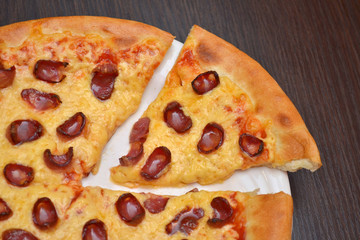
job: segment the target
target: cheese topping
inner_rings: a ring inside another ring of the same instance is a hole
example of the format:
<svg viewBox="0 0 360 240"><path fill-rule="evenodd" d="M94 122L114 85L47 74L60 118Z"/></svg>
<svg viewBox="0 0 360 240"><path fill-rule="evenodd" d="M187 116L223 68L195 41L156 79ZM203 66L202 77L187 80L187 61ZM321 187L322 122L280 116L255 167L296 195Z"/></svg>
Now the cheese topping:
<svg viewBox="0 0 360 240"><path fill-rule="evenodd" d="M35 177L34 182L61 183L77 184L83 176L92 171L96 172L102 149L115 130L128 116L134 112L140 102L142 93L148 82L154 70L159 64L164 54L164 48L158 40L150 38L135 42L130 49L118 47L116 38L104 38L95 34L81 35L73 35L69 32L62 32L51 34L42 33L40 28L35 28L28 38L18 46L7 46L5 42L0 43L0 62L5 68L15 66L16 70L15 78L12 85L0 90L0 132L3 137L0 140L0 155L3 156L0 166L1 170L9 163L16 163L34 167ZM115 65L118 73L114 81L113 91L109 99L102 101L95 96L91 88L91 83L96 67L110 62ZM29 120L39 122L43 128L42 136L35 141L27 142L20 145L14 145L5 138L6 132L10 124L18 120ZM80 112L86 117L86 123L80 134L70 139L63 139L57 132L57 128L75 114ZM73 159L71 165L64 170L52 170L47 167L43 159L44 151L48 148L53 155L62 155L73 147ZM64 76L54 82L42 81L48 75L60 70L54 65L65 63L61 71ZM43 107L44 101L44 94L50 94L57 97L54 107ZM27 96L23 89L29 89L38 95ZM38 65L38 60L46 60L41 62L48 65Z"/></svg>

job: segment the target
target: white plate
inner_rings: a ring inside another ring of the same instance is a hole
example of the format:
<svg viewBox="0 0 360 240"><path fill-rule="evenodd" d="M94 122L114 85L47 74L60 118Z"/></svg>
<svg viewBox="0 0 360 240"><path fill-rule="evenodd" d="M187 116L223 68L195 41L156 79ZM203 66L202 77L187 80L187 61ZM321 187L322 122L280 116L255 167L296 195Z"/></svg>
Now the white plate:
<svg viewBox="0 0 360 240"><path fill-rule="evenodd" d="M246 192L254 191L258 189L260 193L275 193L281 191L291 194L287 173L279 170L262 167L250 169L245 171L238 171L234 173L232 177L222 183L204 186L197 184L193 184L180 188L172 188L170 187L153 189L145 188L138 188L132 189L117 185L110 181L110 168L119 165L118 159L122 156L126 155L129 149L129 135L133 125L142 115L149 105L157 96L164 84L167 75L175 62L183 44L181 42L174 40L163 61L155 72L144 93L141 103L137 112L130 117L116 132L103 150L100 168L96 175L90 174L87 178L83 179L83 186L98 186L110 189L137 192L151 192L156 194L169 195L181 195L196 187L200 190L216 191L217 190L228 190Z"/></svg>

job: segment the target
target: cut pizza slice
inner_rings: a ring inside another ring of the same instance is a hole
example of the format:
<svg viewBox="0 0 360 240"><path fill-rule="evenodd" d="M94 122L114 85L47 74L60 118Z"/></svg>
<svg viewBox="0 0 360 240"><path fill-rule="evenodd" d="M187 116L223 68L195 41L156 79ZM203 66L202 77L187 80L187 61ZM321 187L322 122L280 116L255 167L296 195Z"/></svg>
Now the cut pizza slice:
<svg viewBox="0 0 360 240"><path fill-rule="evenodd" d="M58 230L64 234L61 239L68 239L74 237L89 236L92 229L96 229L99 234L98 239L104 239L106 235L110 239L189 239L235 239L241 240L280 239L291 239L293 205L291 196L281 192L276 194L258 195L226 191L208 192L204 191L192 192L179 196L162 196L146 193L132 193L107 190L89 187L85 189L67 212L69 220L62 223Z"/></svg>
<svg viewBox="0 0 360 240"><path fill-rule="evenodd" d="M291 239L293 205L291 196L281 192L274 194L257 195L253 193L243 193L230 191L200 192L193 191L180 196L162 196L149 193L134 193L108 190L97 187L88 187L76 190L66 185L61 185L55 188L36 184L24 189L20 189L7 185L1 178L0 183L0 234L3 240L18 239L60 239L118 239L229 239L247 240L266 239ZM15 238L20 236L24 238Z"/></svg>
<svg viewBox="0 0 360 240"><path fill-rule="evenodd" d="M130 150L128 154L120 158L120 165L111 169L111 177L114 182L130 187L142 185L165 186L178 186L195 182L202 184L209 184L221 181L229 177L236 170L259 166L266 166L288 171L295 171L303 167L315 172L321 165L318 149L296 108L272 77L255 61L232 45L195 25L191 31L172 70L168 74L165 85L154 102L150 105L141 118L134 124L130 137Z"/></svg>
<svg viewBox="0 0 360 240"><path fill-rule="evenodd" d="M1 134L0 143L1 169L11 184L20 187L27 186L31 181L49 184L71 183L78 184L82 177L92 172L96 173L103 148L118 126L136 110L140 102L142 94L154 71L160 63L173 40L172 35L154 27L139 22L101 17L75 16L77 17L60 17L43 19L13 24L0 28L0 130Z"/></svg>

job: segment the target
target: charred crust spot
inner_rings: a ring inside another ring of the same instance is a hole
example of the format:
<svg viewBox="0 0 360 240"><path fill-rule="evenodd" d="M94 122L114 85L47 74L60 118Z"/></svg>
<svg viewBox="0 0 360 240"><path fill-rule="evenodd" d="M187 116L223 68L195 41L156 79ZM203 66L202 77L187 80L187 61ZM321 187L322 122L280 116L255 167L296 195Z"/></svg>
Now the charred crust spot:
<svg viewBox="0 0 360 240"><path fill-rule="evenodd" d="M292 125L292 121L291 120L286 114L280 113L279 115L278 113L277 119L280 124L285 127L290 127Z"/></svg>
<svg viewBox="0 0 360 240"><path fill-rule="evenodd" d="M205 43L201 43L197 46L196 51L196 52L200 59L201 60L204 62L209 63L213 63L218 61L218 59L217 54L210 49Z"/></svg>
<svg viewBox="0 0 360 240"><path fill-rule="evenodd" d="M107 26L103 26L101 29L105 32L108 33L113 33Z"/></svg>
<svg viewBox="0 0 360 240"><path fill-rule="evenodd" d="M256 106L256 110L255 108L256 113L260 114L264 111L264 107L260 106Z"/></svg>
<svg viewBox="0 0 360 240"><path fill-rule="evenodd" d="M114 41L117 46L121 48L125 47L129 47L135 43L136 43L137 39L138 38L132 37L123 37L119 38L114 38Z"/></svg>

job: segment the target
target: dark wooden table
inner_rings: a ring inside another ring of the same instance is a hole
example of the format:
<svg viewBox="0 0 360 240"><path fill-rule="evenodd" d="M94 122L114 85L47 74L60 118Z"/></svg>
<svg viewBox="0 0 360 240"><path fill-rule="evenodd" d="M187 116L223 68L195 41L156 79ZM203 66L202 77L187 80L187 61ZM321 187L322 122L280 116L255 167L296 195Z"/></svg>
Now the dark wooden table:
<svg viewBox="0 0 360 240"><path fill-rule="evenodd" d="M360 239L360 109L359 105L360 101L360 1L356 0L343 1L339 0L292 0L286 1L266 0L260 1L256 0L236 1L225 0L213 1L188 0L184 1L141 1L99 0L87 1L75 0L43 1L17 0L1 1L0 13L0 26L20 21L53 16L78 15L97 15L136 20L153 25L176 35L178 40L183 42L192 25L197 24L230 42L261 63L277 81L297 107L319 147L324 166L314 174L304 170L289 174L294 203L293 239L305 240L316 239Z"/></svg>

